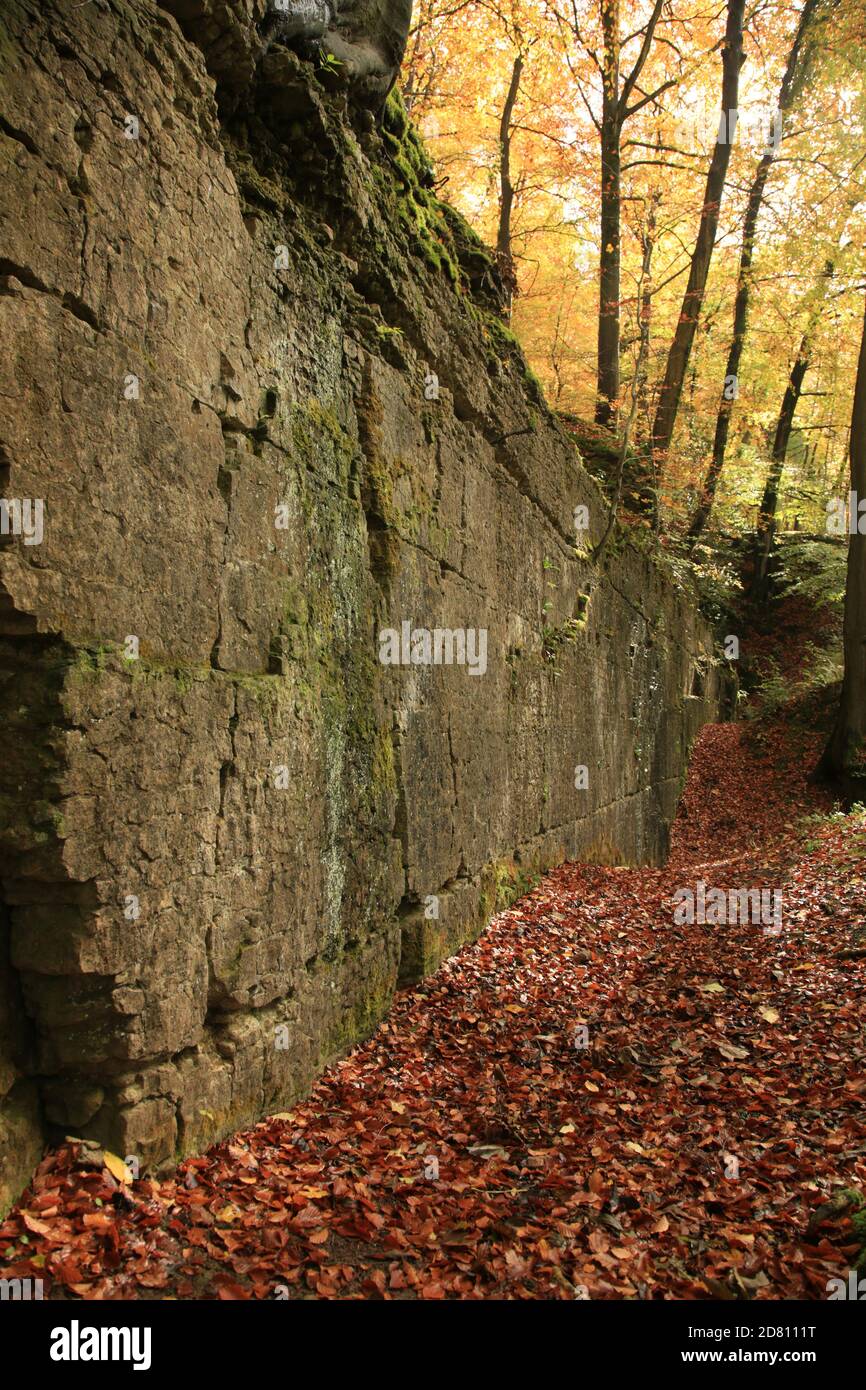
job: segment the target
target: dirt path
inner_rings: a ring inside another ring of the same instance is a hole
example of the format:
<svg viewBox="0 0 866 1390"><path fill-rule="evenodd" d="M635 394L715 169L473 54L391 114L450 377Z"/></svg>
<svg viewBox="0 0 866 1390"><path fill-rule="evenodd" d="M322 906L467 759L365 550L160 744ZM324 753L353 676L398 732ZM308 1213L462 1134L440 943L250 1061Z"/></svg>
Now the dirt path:
<svg viewBox="0 0 866 1390"><path fill-rule="evenodd" d="M41 1276L60 1297L827 1298L827 1279L846 1272L858 1253L856 1206L832 1193L866 1186L864 938L866 934L866 817L826 818L804 829L803 816L828 811L827 800L804 781L817 746L804 734L727 725L706 729L698 743L666 870L566 866L552 874L426 984L402 995L370 1041L325 1075L309 1101L184 1164L172 1181L142 1181L122 1190L104 1169L81 1170L69 1148L49 1157L19 1208L0 1228L0 1252L14 1273ZM780 934L756 924L676 925L671 896L701 880L709 887L782 890Z"/></svg>

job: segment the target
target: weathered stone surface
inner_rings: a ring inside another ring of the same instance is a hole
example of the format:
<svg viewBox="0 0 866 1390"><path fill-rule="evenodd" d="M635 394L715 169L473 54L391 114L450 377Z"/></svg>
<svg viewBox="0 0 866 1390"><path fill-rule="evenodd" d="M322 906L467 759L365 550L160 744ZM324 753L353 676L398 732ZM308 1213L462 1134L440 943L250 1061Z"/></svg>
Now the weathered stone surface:
<svg viewBox="0 0 866 1390"><path fill-rule="evenodd" d="M175 16L185 32L204 54L208 70L216 79L222 95L229 97L247 87L275 45L291 45L304 55L324 64L329 85L349 88L356 103L380 107L400 67L411 20L412 0L160 0L161 8Z"/></svg>
<svg viewBox="0 0 866 1390"><path fill-rule="evenodd" d="M46 1135L77 1132L154 1165L293 1102L327 1062L369 1032L386 1011L398 978L414 979L472 936L532 872L569 855L657 861L663 854L692 735L718 705L719 683L707 633L692 604L641 551L617 538L600 572L587 551L604 527L604 505L492 310L498 294L494 264L458 218L433 203L425 159L392 97L381 132L358 116L326 72L283 43L233 67L263 9L255 0L158 6L143 0L7 0L0 30L0 364L2 496L45 501L42 544L5 536L0 547L0 714L5 735L0 777L0 1202L25 1181ZM380 631L402 625L488 633L484 675L464 665L382 666ZM235 93L219 119L211 71ZM574 532L576 505L589 507L590 535ZM575 766L589 768L589 787L575 789Z"/></svg>

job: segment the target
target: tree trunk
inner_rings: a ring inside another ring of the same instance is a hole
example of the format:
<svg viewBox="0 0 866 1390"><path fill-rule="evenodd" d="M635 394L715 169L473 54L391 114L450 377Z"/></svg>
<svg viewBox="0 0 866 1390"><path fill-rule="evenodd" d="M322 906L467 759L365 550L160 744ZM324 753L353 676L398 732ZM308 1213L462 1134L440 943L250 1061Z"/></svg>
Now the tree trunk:
<svg viewBox="0 0 866 1390"><path fill-rule="evenodd" d="M621 140L622 116L619 88L619 0L601 4L601 19L603 34L603 88L601 134L601 190L598 337L596 423L616 429L620 380L620 294Z"/></svg>
<svg viewBox="0 0 866 1390"><path fill-rule="evenodd" d="M775 434L770 466L759 511L755 543L755 566L750 592L753 599L761 600L766 596L768 564L775 533L779 489L795 414L802 390L802 383L809 365L811 352L811 338L814 325L810 324L803 336L798 354L791 371L784 395Z"/></svg>
<svg viewBox="0 0 866 1390"><path fill-rule="evenodd" d="M593 551L593 561L597 562L603 554L615 521L621 499L625 469L630 447L631 435L637 413L642 383L644 379L650 342L650 319L648 310L644 315L643 306L650 303L652 294L651 265L654 246L654 211L650 211L647 230L643 238L643 258L638 290L638 301L641 306L639 322L640 336L640 345L631 386L629 412L626 419L620 446L615 486L609 509L605 530L598 544Z"/></svg>
<svg viewBox="0 0 866 1390"><path fill-rule="evenodd" d="M717 416L711 462L703 486L702 495L688 530L689 539L694 543L698 540L709 518L726 455L731 416L738 390L739 369L747 328L750 291L750 276L758 218L768 177L776 155L775 143L765 148L750 190L744 223L732 336ZM819 0L806 0L800 18L780 88L777 108L782 117L790 105L804 38Z"/></svg>
<svg viewBox="0 0 866 1390"><path fill-rule="evenodd" d="M518 54L514 61L510 84L500 123L500 209L497 239L497 251L500 269L507 294L507 308L510 313L516 282L512 244L512 231L511 224L515 193L511 175L511 152L513 115L519 91L524 59L522 54Z"/></svg>
<svg viewBox="0 0 866 1390"><path fill-rule="evenodd" d="M844 619L844 674L840 705L834 728L818 769L823 775L841 779L866 777L862 754L866 737L866 535L858 530L849 539ZM866 319L864 321L854 395L850 445L850 486L857 499L866 498ZM854 525L858 524L856 502L853 507Z"/></svg>
<svg viewBox="0 0 866 1390"><path fill-rule="evenodd" d="M795 414L802 391L803 380L810 364L813 338L821 316L827 288L834 274L834 263L829 261L825 265L822 283L809 317L784 395L774 440L770 467L758 516L755 540L755 564L749 595L757 601L766 598L768 566L776 528L775 523L779 489Z"/></svg>
<svg viewBox="0 0 866 1390"><path fill-rule="evenodd" d="M657 210L661 199L661 192L657 189L650 197L641 245L644 258L645 274L640 294L639 325L641 344L644 350L643 369L639 375L637 395L637 421L643 422L642 445L646 450L645 428L649 417L649 374L647 366L650 353L652 329L652 312L654 288L651 273L651 259L656 237Z"/></svg>
<svg viewBox="0 0 866 1390"><path fill-rule="evenodd" d="M717 230L720 204L729 162L736 119L728 114L737 111L739 75L743 60L743 21L745 0L728 0L726 35L723 47L722 108L719 132L708 174L699 230L679 319L671 345L653 427L653 447L659 469L663 468L673 434L678 408L704 295Z"/></svg>

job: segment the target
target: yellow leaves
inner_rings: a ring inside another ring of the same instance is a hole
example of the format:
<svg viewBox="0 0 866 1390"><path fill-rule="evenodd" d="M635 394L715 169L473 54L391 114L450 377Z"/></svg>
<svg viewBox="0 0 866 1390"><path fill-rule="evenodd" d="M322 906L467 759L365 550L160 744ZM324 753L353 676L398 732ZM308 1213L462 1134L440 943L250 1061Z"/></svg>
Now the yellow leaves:
<svg viewBox="0 0 866 1390"><path fill-rule="evenodd" d="M103 1155L104 1166L116 1181L128 1186L133 1180L133 1174L122 1158L106 1150Z"/></svg>
<svg viewBox="0 0 866 1390"><path fill-rule="evenodd" d="M718 15L661 16L640 78L642 91L662 90L665 99L646 103L634 92L628 106L638 106L621 130L621 231L608 224L599 237L602 172L599 133L603 94L616 102L637 52L632 44L618 72L618 47L628 33L641 33L647 17L635 0L618 10L612 2L579 6L579 41L564 5L562 24L551 24L546 6L521 7L517 40L512 6L456 6L432 0L422 42L409 44L403 80L412 93L412 114L448 182L448 197L489 245L495 244L500 208L500 122L518 48L526 55L513 122L511 176L518 189L512 221L519 248L518 273L525 293L516 299L512 327L546 388L581 417L593 413L596 382L591 350L598 329L597 261L622 254L624 284L634 285L641 271L642 239L655 198L664 197L664 214L653 229L657 280L652 289L653 337L665 345L676 327L682 298L682 283L667 273L692 241L701 206L695 175L707 165L718 130ZM763 482L757 458L739 459L737 431L777 413L788 369L786 336L800 309L805 279L789 274L795 263L806 278L845 231L853 248L862 246L864 168L858 165L860 131L851 84L828 80L827 71L821 80L824 142L819 160L808 121L785 124L785 170L774 196L784 211L762 241L764 313L761 332L752 334L747 348L749 385L733 421L730 493L750 492L756 476ZM743 75L741 123L732 149L727 202L731 229L741 234L744 198L766 135L764 110L784 71L791 34L772 9L753 15L749 34L767 64L760 79ZM702 444L708 450L718 405L717 363L725 359L730 331L729 308L707 317L708 345L694 387L695 460ZM856 363L855 333L839 333L828 314L819 331L819 357L841 361L844 384L821 407L832 412L834 429L845 428ZM717 248L712 269L713 294L729 307L736 291L736 234L727 248ZM670 461L677 477L667 507L698 481L696 461ZM626 297L622 305L623 344L632 343L639 307Z"/></svg>
<svg viewBox="0 0 866 1390"><path fill-rule="evenodd" d="M760 1017L770 1024L774 1024L779 1022L780 1016L776 1010L767 1006L763 1006L758 1011Z"/></svg>

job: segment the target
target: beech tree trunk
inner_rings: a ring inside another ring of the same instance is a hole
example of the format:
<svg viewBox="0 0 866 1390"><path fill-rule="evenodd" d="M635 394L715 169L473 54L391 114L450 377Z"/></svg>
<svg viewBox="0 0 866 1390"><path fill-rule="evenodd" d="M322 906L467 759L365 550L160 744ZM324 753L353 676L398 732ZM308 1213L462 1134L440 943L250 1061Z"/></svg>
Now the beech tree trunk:
<svg viewBox="0 0 866 1390"><path fill-rule="evenodd" d="M768 177L776 155L776 144L771 142L764 151L749 193L744 223L732 336L717 415L712 455L699 502L687 534L693 543L699 538L710 516L719 479L725 460L731 417L738 390L739 369L747 330L750 292L750 276L758 218ZM777 109L782 117L790 106L804 39L819 0L805 0L779 92Z"/></svg>
<svg viewBox="0 0 866 1390"><path fill-rule="evenodd" d="M778 495L794 418L802 391L803 380L810 364L813 338L822 312L826 290L834 274L834 263L828 262L825 267L822 285L810 315L785 391L775 434L770 467L758 516L755 540L755 563L750 592L752 599L760 600L766 597L768 567L775 534Z"/></svg>
<svg viewBox="0 0 866 1390"><path fill-rule="evenodd" d="M497 238L497 251L501 273L508 297L507 307L510 314L516 282L512 242L512 217L515 192L511 174L511 150L513 131L513 115L519 92L524 60L523 54L518 54L514 61L509 89L503 109L500 124L500 205Z"/></svg>
<svg viewBox="0 0 866 1390"><path fill-rule="evenodd" d="M663 469L672 438L681 395L702 305L718 224L720 204L731 153L731 141L736 121L729 113L737 111L740 68L743 62L743 23L745 0L728 0L726 32L722 53L722 110L719 132L709 170L696 245L692 256L689 277L678 322L669 352L665 374L658 401L653 428L653 448L659 470Z"/></svg>
<svg viewBox="0 0 866 1390"><path fill-rule="evenodd" d="M839 709L835 725L818 769L823 775L842 780L853 778L866 779L863 751L866 744L866 535L857 530L849 539L844 619L844 677ZM850 443L850 488L858 500L866 497L866 317L864 319L855 388ZM856 503L854 511L856 527Z"/></svg>
<svg viewBox="0 0 866 1390"><path fill-rule="evenodd" d="M603 45L600 192L601 200L596 423L612 428L616 427L620 386L620 301L621 137L623 114L621 109L619 87L619 2L601 5Z"/></svg>
<svg viewBox="0 0 866 1390"><path fill-rule="evenodd" d="M811 349L811 337L814 325L810 324L803 336L798 354L791 371L784 395L775 434L770 466L759 511L755 543L755 567L750 591L753 598L761 599L766 596L768 564L775 534L779 489L795 414L802 390L802 384L810 363Z"/></svg>

